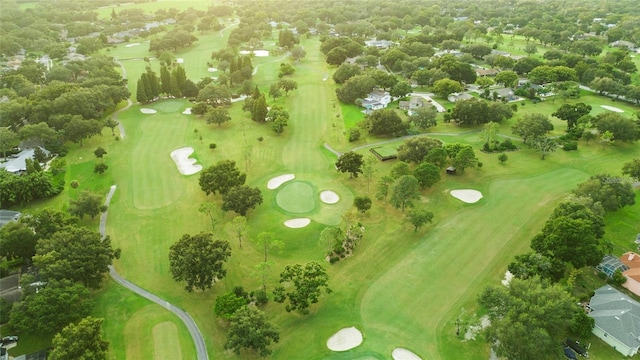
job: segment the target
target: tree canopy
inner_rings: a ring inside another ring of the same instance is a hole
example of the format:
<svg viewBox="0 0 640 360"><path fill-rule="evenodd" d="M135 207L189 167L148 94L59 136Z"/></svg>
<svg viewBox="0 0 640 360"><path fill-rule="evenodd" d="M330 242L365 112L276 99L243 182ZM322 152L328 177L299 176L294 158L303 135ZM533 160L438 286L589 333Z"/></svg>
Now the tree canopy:
<svg viewBox="0 0 640 360"><path fill-rule="evenodd" d="M357 178L359 173L362 173L362 167L364 163L363 155L356 153L350 150L349 152L342 154L338 159L335 164L337 170L343 173L347 172L350 174L350 178Z"/></svg>
<svg viewBox="0 0 640 360"><path fill-rule="evenodd" d="M245 306L236 311L230 320L230 326L226 343L224 344L225 349L233 350L236 354L240 354L241 349L249 349L255 351L262 357L268 356L273 352L270 348L272 343L278 343L280 338L278 329L267 320L265 314L254 306Z"/></svg>
<svg viewBox="0 0 640 360"><path fill-rule="evenodd" d="M222 160L215 164L205 169L201 172L199 180L200 187L204 191L206 195L213 193L214 195L218 192L224 196L233 186L240 186L244 184L246 179L246 174L240 172L237 167L235 161L229 160Z"/></svg>
<svg viewBox="0 0 640 360"><path fill-rule="evenodd" d="M213 235L209 233L200 233L196 235L185 234L175 243L170 248L169 255L170 271L175 281L186 281L185 289L191 293L195 288L204 291L211 288L214 283L222 279L226 274L225 263L231 255L230 246L227 241L219 240L213 240Z"/></svg>
<svg viewBox="0 0 640 360"><path fill-rule="evenodd" d="M329 295L332 291L328 286L329 278L324 268L318 262L312 261L302 266L301 264L287 265L280 275L279 285L274 290L274 301L281 303L289 300L285 308L287 313L296 310L305 315L309 313L309 305L318 302L319 298L323 291Z"/></svg>
<svg viewBox="0 0 640 360"><path fill-rule="evenodd" d="M63 328L61 332L56 334L52 342L53 349L46 357L53 360L79 359L84 360L106 360L108 352L109 343L103 339L101 326L104 319L93 318L89 316L81 320L77 323L70 324Z"/></svg>

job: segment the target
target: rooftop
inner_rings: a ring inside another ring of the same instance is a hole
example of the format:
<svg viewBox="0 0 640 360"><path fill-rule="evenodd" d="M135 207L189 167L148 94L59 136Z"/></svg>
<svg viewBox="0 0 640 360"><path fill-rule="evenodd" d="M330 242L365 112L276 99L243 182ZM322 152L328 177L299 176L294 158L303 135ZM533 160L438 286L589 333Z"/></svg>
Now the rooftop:
<svg viewBox="0 0 640 360"><path fill-rule="evenodd" d="M596 326L603 330L611 336L630 348L636 348L640 347L640 304L619 291L609 286L603 286L595 291L595 295L591 298L590 307L592 310L589 314L590 317L594 318Z"/></svg>

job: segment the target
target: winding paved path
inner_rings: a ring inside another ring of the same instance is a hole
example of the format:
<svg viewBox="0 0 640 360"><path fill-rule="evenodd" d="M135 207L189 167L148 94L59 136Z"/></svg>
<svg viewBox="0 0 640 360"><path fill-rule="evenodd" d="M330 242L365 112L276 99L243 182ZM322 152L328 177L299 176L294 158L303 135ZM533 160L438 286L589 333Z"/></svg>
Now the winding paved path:
<svg viewBox="0 0 640 360"><path fill-rule="evenodd" d="M153 294L120 276L111 264L109 267L109 274L113 280L117 283L143 297L155 303L168 310L180 318L187 328L193 340L196 350L197 360L208 360L209 358L204 338L193 318L189 314L183 310ZM116 190L116 185L112 185L105 201L107 209L100 217L99 231L103 239L106 235L106 224L108 212L108 207L112 197ZM118 115L132 106L133 102L127 98L128 105L112 114L112 119L118 121L120 134L121 138L124 138L125 134L124 128L118 120ZM120 62L116 60L122 69L124 79L126 79L126 69Z"/></svg>

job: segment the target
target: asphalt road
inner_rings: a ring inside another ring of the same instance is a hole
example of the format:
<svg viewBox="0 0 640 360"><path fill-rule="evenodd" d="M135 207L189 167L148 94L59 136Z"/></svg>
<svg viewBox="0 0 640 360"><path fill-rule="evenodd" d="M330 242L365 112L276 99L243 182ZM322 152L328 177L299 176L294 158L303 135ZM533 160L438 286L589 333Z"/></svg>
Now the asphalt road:
<svg viewBox="0 0 640 360"><path fill-rule="evenodd" d="M109 266L109 274L113 280L124 287L149 300L159 305L173 313L181 319L187 328L194 342L198 360L208 360L209 358L204 339L197 325L191 316L183 310L127 280L121 277L117 272L113 266ZM100 221L99 230L102 237L105 238L106 222L108 213L108 209L100 216ZM116 185L112 185L105 201L105 205L108 207L112 197L116 190Z"/></svg>

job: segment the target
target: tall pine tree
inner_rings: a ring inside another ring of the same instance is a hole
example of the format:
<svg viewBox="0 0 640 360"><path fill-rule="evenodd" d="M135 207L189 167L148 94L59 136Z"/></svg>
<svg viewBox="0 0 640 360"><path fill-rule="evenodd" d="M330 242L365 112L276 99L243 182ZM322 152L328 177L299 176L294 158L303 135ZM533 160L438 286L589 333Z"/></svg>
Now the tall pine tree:
<svg viewBox="0 0 640 360"><path fill-rule="evenodd" d="M161 77L161 86L162 92L166 95L170 95L171 93L171 75L167 66L166 65L162 65L160 73L161 74L160 79Z"/></svg>
<svg viewBox="0 0 640 360"><path fill-rule="evenodd" d="M141 77L137 82L136 98L138 102L143 103L149 102L148 97L145 88L143 79Z"/></svg>
<svg viewBox="0 0 640 360"><path fill-rule="evenodd" d="M152 71L150 67L147 67L146 71L147 75L147 80L149 83L149 97L152 99L159 97L161 91L160 82L160 81L157 75L154 71Z"/></svg>
<svg viewBox="0 0 640 360"><path fill-rule="evenodd" d="M252 119L257 122L265 122L266 116L268 112L266 101L264 94L260 94L262 95L255 101L252 115Z"/></svg>

